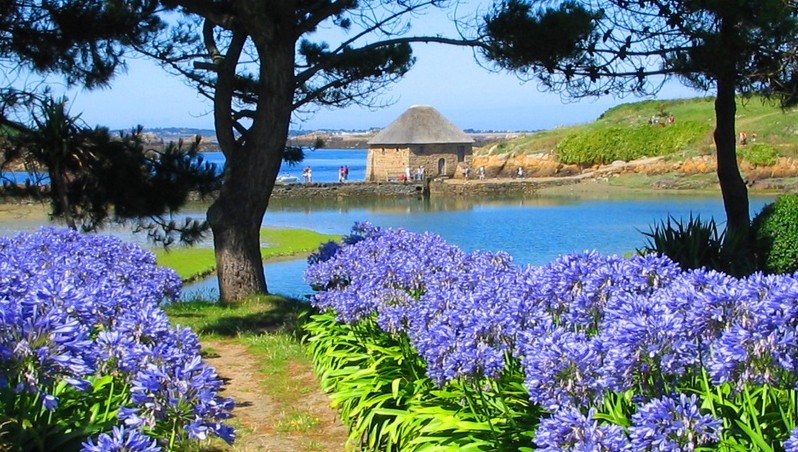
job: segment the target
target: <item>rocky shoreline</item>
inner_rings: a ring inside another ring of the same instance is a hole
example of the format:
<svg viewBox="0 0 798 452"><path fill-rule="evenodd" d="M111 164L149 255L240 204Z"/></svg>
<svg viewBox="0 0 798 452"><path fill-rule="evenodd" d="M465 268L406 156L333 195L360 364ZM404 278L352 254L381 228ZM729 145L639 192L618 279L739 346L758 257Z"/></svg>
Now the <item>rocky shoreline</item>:
<svg viewBox="0 0 798 452"><path fill-rule="evenodd" d="M628 162L617 161L607 165L598 165L587 167L576 165L568 165L558 162L553 154L541 153L537 154L519 155L506 154L473 156L473 168L485 167L487 178L511 178L519 167L524 169L524 173L528 178L593 179L607 179L634 175L643 178L651 179L647 188L652 190L669 189L717 189L716 168L715 156L695 156L679 160L663 157L644 158ZM773 165L763 166L754 165L744 160L739 161L740 170L750 189L798 191L798 168L798 159L781 157ZM684 182L693 179L688 183Z"/></svg>

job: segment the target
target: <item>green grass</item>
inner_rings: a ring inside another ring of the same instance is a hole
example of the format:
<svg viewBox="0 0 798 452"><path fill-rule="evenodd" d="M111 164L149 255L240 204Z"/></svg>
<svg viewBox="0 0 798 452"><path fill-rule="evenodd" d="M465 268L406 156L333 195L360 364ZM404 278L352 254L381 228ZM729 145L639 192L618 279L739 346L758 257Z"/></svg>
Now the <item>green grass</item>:
<svg viewBox="0 0 798 452"><path fill-rule="evenodd" d="M696 98L673 100L650 100L620 105L607 110L594 122L549 130L525 136L489 147L476 150L476 154L529 154L556 152L564 157L564 161L588 165L610 162L616 159L632 159L639 156L668 155L688 156L714 154L714 143L712 133L715 123L714 98ZM782 110L778 105L764 101L758 97L737 100L736 132L747 132L750 141L753 133L757 134L756 143L766 145L767 152L749 152L747 156L757 165L774 161L772 149L779 156L798 157L798 109ZM648 125L648 121L653 116L659 117L662 124L669 115L675 116L674 128Z"/></svg>
<svg viewBox="0 0 798 452"><path fill-rule="evenodd" d="M264 259L269 259L286 256L293 256L309 253L317 249L320 244L332 240L338 240L341 236L325 234L303 229L262 229L260 234L261 244L261 254ZM159 265L174 269L184 281L190 281L207 275L215 271L215 261L214 250L210 248L192 247L180 247L167 250L155 249L156 258Z"/></svg>
<svg viewBox="0 0 798 452"><path fill-rule="evenodd" d="M165 311L174 322L189 327L203 338L216 339L257 335L262 333L277 332L294 334L297 330L298 321L310 307L306 304L296 300L275 295L263 295L253 297L238 303L221 305L213 302L200 300L196 301L174 303L165 307Z"/></svg>

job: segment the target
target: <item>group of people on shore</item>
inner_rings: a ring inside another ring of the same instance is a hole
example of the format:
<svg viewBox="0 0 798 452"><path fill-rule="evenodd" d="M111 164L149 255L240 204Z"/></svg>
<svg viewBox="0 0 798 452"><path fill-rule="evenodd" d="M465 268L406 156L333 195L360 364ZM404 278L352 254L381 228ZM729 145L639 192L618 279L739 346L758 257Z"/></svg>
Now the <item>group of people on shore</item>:
<svg viewBox="0 0 798 452"><path fill-rule="evenodd" d="M413 170L408 166L406 166L402 174L400 174L399 179L400 182L407 182L411 180L416 181L423 181L426 176L426 171L424 167L420 166Z"/></svg>
<svg viewBox="0 0 798 452"><path fill-rule="evenodd" d="M348 180L349 172L349 167L347 166L341 166L339 167L338 176L338 183L342 183Z"/></svg>
<svg viewBox="0 0 798 452"><path fill-rule="evenodd" d="M486 170L484 166L480 166L477 170L477 176L479 180L484 180L486 177ZM471 167L467 166L463 168L463 175L464 179L471 179ZM515 176L518 178L524 178L524 168L519 166L515 172Z"/></svg>

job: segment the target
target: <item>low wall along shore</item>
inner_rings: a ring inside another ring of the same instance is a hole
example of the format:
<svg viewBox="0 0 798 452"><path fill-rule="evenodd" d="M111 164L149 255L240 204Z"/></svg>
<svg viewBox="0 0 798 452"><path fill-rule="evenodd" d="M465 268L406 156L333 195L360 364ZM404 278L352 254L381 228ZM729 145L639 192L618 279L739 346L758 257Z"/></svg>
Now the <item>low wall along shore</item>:
<svg viewBox="0 0 798 452"><path fill-rule="evenodd" d="M331 198L354 197L366 198L370 197L385 198L417 197L506 195L511 194L530 194L543 187L576 183L576 181L562 179L558 180L504 179L479 180L445 179L436 179L419 182L364 182L289 184L275 186L272 196L278 198Z"/></svg>

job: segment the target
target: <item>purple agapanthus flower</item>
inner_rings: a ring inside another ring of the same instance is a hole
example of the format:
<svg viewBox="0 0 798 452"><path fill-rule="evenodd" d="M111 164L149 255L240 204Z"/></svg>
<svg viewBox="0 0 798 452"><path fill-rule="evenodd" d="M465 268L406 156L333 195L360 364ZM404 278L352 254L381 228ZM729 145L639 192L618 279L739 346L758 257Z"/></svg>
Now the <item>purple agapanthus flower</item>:
<svg viewBox="0 0 798 452"><path fill-rule="evenodd" d="M628 448L628 440L622 427L610 424L601 424L594 419L595 410L591 409L586 416L572 407L556 413L550 417L542 419L534 436L535 451L546 452L576 451L581 452L619 452L629 450L641 450Z"/></svg>
<svg viewBox="0 0 798 452"><path fill-rule="evenodd" d="M568 407L593 406L602 400L605 391L610 386L601 373L603 352L600 342L588 338L582 333L573 333L556 326L552 331L537 335L528 335L525 342L519 345L527 390L531 401L552 412Z"/></svg>
<svg viewBox="0 0 798 452"><path fill-rule="evenodd" d="M40 409L58 412L59 399L53 391L63 382L81 391L88 390L99 377L110 376L120 383L116 388L133 387L138 375L150 368L160 369L162 378L148 381L147 389L156 397L181 396L183 413L191 413L191 418L177 423L173 417L163 422L185 429L198 425L207 426L202 431L195 428L185 436L201 436L208 432L223 434L228 440L233 436L221 423L232 408L232 402L217 395L222 383L213 370L200 360L199 339L189 329L172 327L159 303L179 296L181 281L174 271L156 266L155 254L110 236L80 234L75 231L46 228L34 234L19 234L12 238L0 238L0 392L9 403L3 407L17 418ZM130 406L112 407L128 414L126 426L146 424L142 408L134 403ZM108 436L98 440L99 447L111 446L123 438L135 438L137 433L122 429L116 437ZM28 400L41 400L41 408L24 405ZM22 392L34 393L38 398L15 396ZM138 400L139 394L132 392L129 398ZM142 416L135 420L135 413L142 411Z"/></svg>
<svg viewBox="0 0 798 452"><path fill-rule="evenodd" d="M102 433L96 437L96 442L90 439L82 444L81 452L159 452L163 449L157 445L157 441L136 429L129 429L119 426L115 426L111 433Z"/></svg>
<svg viewBox="0 0 798 452"><path fill-rule="evenodd" d="M718 441L722 428L722 421L707 414L701 414L697 397L679 394L678 398L666 397L655 399L641 406L632 417L632 424L629 430L632 450L649 450L683 452L691 452L700 446L704 446Z"/></svg>
<svg viewBox="0 0 798 452"><path fill-rule="evenodd" d="M791 431L788 439L784 442L783 446L785 452L798 452L798 428L796 428Z"/></svg>

